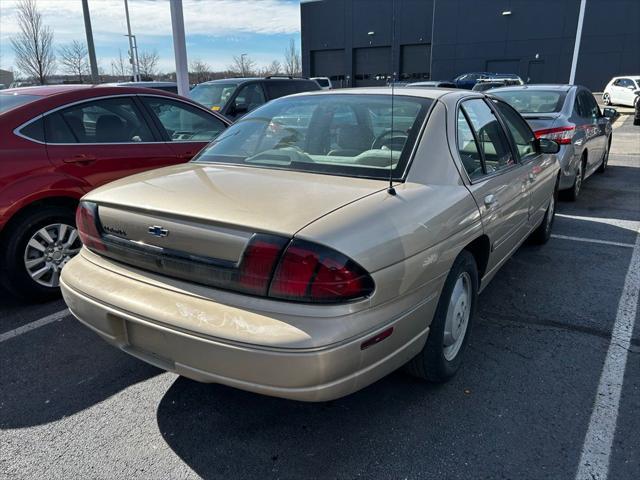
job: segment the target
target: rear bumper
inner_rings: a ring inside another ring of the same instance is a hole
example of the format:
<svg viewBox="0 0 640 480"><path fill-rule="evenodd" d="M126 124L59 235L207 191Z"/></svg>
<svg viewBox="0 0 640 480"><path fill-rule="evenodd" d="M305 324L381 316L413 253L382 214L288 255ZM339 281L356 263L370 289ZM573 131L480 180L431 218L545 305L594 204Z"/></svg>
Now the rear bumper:
<svg viewBox="0 0 640 480"><path fill-rule="evenodd" d="M285 333L287 328L299 329L300 324L288 317L271 314L256 317L256 312L247 311L247 316L240 319L238 308L138 281L102 268L79 255L63 269L61 287L64 298L74 316L113 345L134 356L158 367L203 382L219 383L262 394L304 401L326 401L352 393L372 383L406 363L422 349L428 334L427 319L431 319L438 298L431 298L392 317L388 322L328 345L309 348L286 348L232 341L222 336L204 335L198 331L197 324L210 318L224 319L224 329L246 328L255 335L269 337L271 332L265 326L280 322ZM188 317L194 328L190 331L188 324L158 319L153 304L143 299L158 299L158 304L179 305L182 312L199 312ZM393 326L392 336L362 351L362 342ZM314 322L327 322L329 328L332 323L318 316ZM123 298L119 306L112 300Z"/></svg>

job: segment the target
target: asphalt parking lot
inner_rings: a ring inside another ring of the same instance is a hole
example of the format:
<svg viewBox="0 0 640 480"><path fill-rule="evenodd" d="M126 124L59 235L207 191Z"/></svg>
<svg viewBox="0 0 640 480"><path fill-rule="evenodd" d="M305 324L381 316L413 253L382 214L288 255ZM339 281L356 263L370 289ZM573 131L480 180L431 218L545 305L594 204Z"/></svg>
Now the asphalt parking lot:
<svg viewBox="0 0 640 480"><path fill-rule="evenodd" d="M640 331L637 306L640 263L640 127L633 127L631 115L623 115L616 121L608 172L589 178L577 203L560 202L552 240L543 247L524 245L505 266L480 297L480 305L464 367L455 379L446 385L426 385L399 371L352 396L328 403L307 404L260 396L221 386L201 384L155 369L109 346L67 314L62 301L35 306L21 303L0 292L0 478L319 478L572 479L599 462L609 462L608 479L640 479Z"/></svg>

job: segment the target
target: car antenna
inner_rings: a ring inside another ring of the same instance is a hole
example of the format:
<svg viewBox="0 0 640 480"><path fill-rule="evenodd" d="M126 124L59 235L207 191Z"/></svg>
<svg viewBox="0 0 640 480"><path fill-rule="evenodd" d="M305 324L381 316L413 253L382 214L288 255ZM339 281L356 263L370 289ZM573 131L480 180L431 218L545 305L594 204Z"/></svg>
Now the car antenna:
<svg viewBox="0 0 640 480"><path fill-rule="evenodd" d="M391 79L391 132L390 130L391 139L393 138L394 120L394 99L395 79L396 73L394 67L394 58L395 36L395 0L392 0L392 26L391 49L391 68L392 72ZM393 142L391 142L391 147L389 150L390 154L389 173L389 185L387 192L392 196L396 195L396 191L393 185Z"/></svg>

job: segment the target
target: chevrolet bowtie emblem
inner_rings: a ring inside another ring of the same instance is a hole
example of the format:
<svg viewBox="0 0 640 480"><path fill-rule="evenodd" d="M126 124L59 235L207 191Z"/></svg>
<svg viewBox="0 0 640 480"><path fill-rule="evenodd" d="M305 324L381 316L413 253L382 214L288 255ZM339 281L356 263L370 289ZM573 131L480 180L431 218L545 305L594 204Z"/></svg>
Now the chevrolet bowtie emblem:
<svg viewBox="0 0 640 480"><path fill-rule="evenodd" d="M156 237L164 237L168 236L169 232L168 230L160 226L149 226L148 229L148 233Z"/></svg>

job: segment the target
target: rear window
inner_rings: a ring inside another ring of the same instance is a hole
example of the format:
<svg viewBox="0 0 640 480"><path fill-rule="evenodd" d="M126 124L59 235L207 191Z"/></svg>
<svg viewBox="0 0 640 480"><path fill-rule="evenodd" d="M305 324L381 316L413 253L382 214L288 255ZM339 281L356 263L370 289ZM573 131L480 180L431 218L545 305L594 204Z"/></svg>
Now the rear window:
<svg viewBox="0 0 640 480"><path fill-rule="evenodd" d="M39 96L31 95L27 95L11 93L0 93L0 114L10 110L34 101L40 98Z"/></svg>
<svg viewBox="0 0 640 480"><path fill-rule="evenodd" d="M561 111L567 92L546 90L534 90L528 89L526 90L508 90L491 92L496 96L506 101L520 113L524 114L533 113L552 113Z"/></svg>
<svg viewBox="0 0 640 480"><path fill-rule="evenodd" d="M213 110L219 110L224 107L238 86L236 83L225 84L219 83L214 84L202 84L195 87L189 92L189 97L193 100Z"/></svg>
<svg viewBox="0 0 640 480"><path fill-rule="evenodd" d="M379 95L345 94L341 95L319 95L285 98L271 102L247 115L232 126L199 154L193 161L197 162L235 164L257 167L372 178L388 179L390 167L394 178L402 177L432 99L399 96L395 97L392 116L391 95Z"/></svg>

